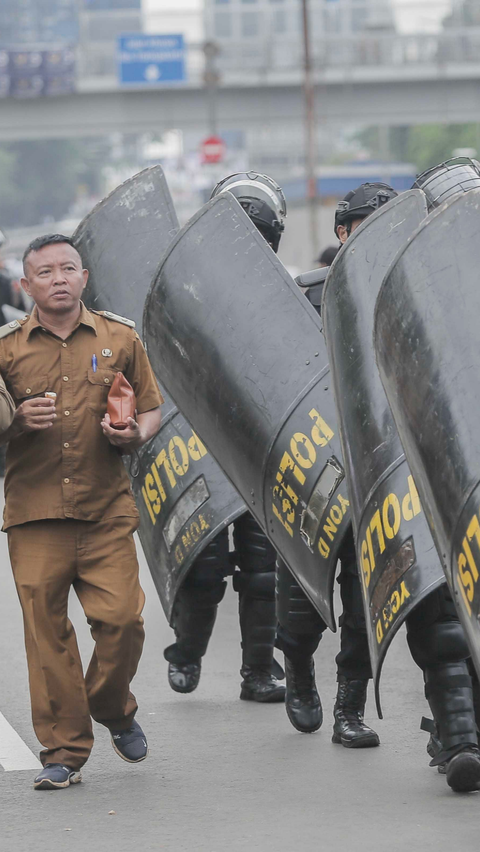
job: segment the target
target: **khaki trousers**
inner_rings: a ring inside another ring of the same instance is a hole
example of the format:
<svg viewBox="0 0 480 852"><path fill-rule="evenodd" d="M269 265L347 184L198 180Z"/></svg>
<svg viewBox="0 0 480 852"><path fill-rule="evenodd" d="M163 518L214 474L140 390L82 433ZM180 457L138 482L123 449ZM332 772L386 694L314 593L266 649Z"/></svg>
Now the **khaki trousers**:
<svg viewBox="0 0 480 852"><path fill-rule="evenodd" d="M75 520L41 520L12 527L7 530L12 569L23 612L33 723L37 737L45 748L40 755L42 763L64 763L77 771L86 761L93 745L92 718L111 729L124 729L130 726L138 705L129 688L141 655L144 638L142 611L145 597L139 583L137 558L133 536L137 523L135 518L119 517L99 522L87 522ZM85 613L96 645L84 679L75 633L67 614L68 594L72 584Z"/></svg>

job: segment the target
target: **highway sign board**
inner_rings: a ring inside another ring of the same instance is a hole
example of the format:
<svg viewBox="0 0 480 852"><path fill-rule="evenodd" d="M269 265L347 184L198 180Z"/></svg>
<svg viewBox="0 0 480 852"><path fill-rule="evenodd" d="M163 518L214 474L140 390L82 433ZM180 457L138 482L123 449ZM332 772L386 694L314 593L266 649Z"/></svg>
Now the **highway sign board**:
<svg viewBox="0 0 480 852"><path fill-rule="evenodd" d="M182 34L167 34L157 35L131 34L118 37L118 59L119 81L121 85L161 85L167 83L181 82L185 80L185 57L184 40Z"/></svg>

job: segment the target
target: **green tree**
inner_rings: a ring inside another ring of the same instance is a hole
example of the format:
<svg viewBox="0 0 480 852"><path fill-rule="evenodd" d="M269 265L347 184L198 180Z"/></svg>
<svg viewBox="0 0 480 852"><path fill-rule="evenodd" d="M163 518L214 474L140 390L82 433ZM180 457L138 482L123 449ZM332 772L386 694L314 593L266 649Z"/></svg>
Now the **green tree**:
<svg viewBox="0 0 480 852"><path fill-rule="evenodd" d="M414 164L418 172L452 157L456 148L474 148L480 156L480 124L470 124L448 125L434 124L409 127L389 128L387 141L378 127L371 127L365 128L355 136L361 146L367 150L372 158L383 160L386 156L390 161L409 162Z"/></svg>
<svg viewBox="0 0 480 852"><path fill-rule="evenodd" d="M9 227L34 225L50 218L55 220L64 217L75 198L78 179L82 160L80 147L78 143L65 140L31 140L0 145L0 173L2 190L0 194L0 227Z"/></svg>
<svg viewBox="0 0 480 852"><path fill-rule="evenodd" d="M463 124L459 125L424 125L410 128L407 150L408 160L414 163L419 172L452 157L454 150L460 148L478 148L478 125L472 124Z"/></svg>

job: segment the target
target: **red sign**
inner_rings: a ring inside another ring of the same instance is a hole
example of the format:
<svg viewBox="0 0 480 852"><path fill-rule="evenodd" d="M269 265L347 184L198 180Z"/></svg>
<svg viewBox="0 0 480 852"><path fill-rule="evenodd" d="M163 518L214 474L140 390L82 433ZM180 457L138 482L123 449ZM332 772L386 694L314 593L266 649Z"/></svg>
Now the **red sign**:
<svg viewBox="0 0 480 852"><path fill-rule="evenodd" d="M215 164L223 161L225 154L226 147L224 141L219 136L213 135L204 140L201 144L200 148L201 158L201 162L204 164Z"/></svg>

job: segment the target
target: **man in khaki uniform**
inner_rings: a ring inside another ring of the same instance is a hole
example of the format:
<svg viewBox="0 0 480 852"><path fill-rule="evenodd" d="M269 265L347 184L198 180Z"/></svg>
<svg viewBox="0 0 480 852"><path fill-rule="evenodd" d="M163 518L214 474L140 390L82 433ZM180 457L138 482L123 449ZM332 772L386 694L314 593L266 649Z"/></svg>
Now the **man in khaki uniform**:
<svg viewBox="0 0 480 852"><path fill-rule="evenodd" d="M93 744L91 716L110 730L115 751L125 760L136 763L148 756L145 735L134 718L138 703L128 687L136 671L144 640L142 612L144 597L140 584L133 535L139 520L121 453L131 453L159 431L161 395L141 342L130 321L114 315L87 310L80 300L88 275L70 238L55 235L36 239L25 251L23 287L36 303L31 316L0 329L0 371L17 406L12 424L0 439L8 442L4 520L14 577L23 612L33 720L37 737L45 747L40 755L44 768L33 784L38 789L56 789L81 780L79 770L87 760ZM123 432L111 428L106 410L108 393L117 371L121 371L133 387L137 402L137 416ZM96 646L84 679L73 626L67 616L68 593L72 584L86 614ZM56 398L45 398L46 393L56 394Z"/></svg>

